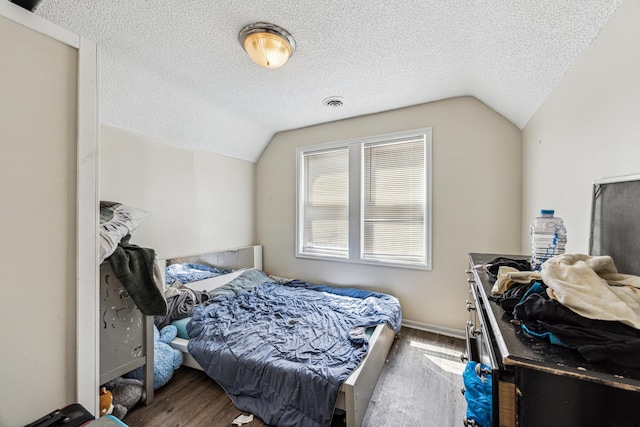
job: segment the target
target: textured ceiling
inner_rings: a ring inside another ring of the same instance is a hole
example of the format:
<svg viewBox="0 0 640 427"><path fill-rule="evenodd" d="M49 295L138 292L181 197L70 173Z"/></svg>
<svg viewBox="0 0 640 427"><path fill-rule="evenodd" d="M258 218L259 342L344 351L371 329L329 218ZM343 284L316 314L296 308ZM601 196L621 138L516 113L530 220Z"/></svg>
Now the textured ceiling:
<svg viewBox="0 0 640 427"><path fill-rule="evenodd" d="M255 161L276 132L458 96L474 96L522 128L560 79L595 38L622 0L280 0L275 1L116 0L42 0L34 13L101 44L101 123L193 148ZM257 20L269 22L285 27L294 36L298 48L288 63L280 69L264 69L252 63L236 39L240 28ZM343 97L344 107L323 107L322 100L331 96Z"/></svg>

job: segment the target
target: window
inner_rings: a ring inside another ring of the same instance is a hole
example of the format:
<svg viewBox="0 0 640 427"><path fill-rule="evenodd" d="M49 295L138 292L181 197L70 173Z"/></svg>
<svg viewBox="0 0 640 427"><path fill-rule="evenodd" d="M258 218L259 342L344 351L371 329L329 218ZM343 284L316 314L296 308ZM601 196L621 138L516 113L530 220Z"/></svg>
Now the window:
<svg viewBox="0 0 640 427"><path fill-rule="evenodd" d="M297 150L297 226L296 256L301 257L430 269L431 215L430 190L431 128L319 146L302 147Z"/></svg>

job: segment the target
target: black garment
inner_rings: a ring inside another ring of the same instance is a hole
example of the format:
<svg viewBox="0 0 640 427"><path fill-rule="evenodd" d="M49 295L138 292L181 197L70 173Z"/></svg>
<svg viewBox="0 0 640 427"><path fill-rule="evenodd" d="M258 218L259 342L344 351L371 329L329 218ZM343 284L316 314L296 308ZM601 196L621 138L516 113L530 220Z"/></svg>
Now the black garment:
<svg viewBox="0 0 640 427"><path fill-rule="evenodd" d="M131 235L127 234L119 243L115 251L108 259L115 274L140 310L145 315L161 316L167 314L167 303L154 277L153 273L156 256L154 249L140 247L129 242Z"/></svg>
<svg viewBox="0 0 640 427"><path fill-rule="evenodd" d="M520 271L533 271L529 260L520 260L503 257L499 257L490 261L486 264L485 269L493 281L497 280L497 276L500 266L506 266L514 268Z"/></svg>
<svg viewBox="0 0 640 427"><path fill-rule="evenodd" d="M515 306L521 301L523 297L526 293L536 281L532 281L529 283L522 284L516 283L514 284L506 290L503 294L495 296L489 296L488 298L494 301L503 308L505 312L509 317L513 317L512 313Z"/></svg>
<svg viewBox="0 0 640 427"><path fill-rule="evenodd" d="M546 294L531 294L513 309L514 318L522 322L531 330L537 333L551 332L568 347L577 350L588 362L599 362L609 360L622 366L635 367L640 367L640 330L616 321L609 321L586 318L574 312L557 301L549 298Z"/></svg>

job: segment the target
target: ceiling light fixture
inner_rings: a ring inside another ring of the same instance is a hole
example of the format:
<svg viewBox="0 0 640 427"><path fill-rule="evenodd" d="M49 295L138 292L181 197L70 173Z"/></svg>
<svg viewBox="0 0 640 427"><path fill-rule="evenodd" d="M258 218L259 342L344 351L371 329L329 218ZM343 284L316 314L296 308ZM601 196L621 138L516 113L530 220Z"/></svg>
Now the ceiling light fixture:
<svg viewBox="0 0 640 427"><path fill-rule="evenodd" d="M238 38L241 45L254 62L263 67L270 68L277 68L285 64L290 56L295 52L295 42L291 34L282 28L275 25L263 22L258 22L244 27L240 32Z"/></svg>

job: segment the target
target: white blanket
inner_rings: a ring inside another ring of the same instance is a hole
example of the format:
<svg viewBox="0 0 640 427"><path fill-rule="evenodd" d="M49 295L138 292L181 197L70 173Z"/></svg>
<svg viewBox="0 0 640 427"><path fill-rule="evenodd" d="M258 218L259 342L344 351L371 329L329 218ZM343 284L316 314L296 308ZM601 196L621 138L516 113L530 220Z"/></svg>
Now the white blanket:
<svg viewBox="0 0 640 427"><path fill-rule="evenodd" d="M541 269L541 276L548 289L548 295L580 315L592 319L615 321L640 329L640 277L632 275L618 273L610 256L590 256L582 254L564 254L552 258L543 263Z"/></svg>

